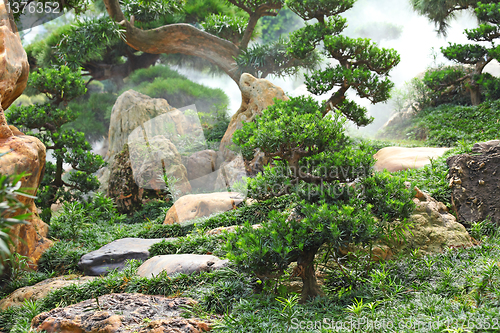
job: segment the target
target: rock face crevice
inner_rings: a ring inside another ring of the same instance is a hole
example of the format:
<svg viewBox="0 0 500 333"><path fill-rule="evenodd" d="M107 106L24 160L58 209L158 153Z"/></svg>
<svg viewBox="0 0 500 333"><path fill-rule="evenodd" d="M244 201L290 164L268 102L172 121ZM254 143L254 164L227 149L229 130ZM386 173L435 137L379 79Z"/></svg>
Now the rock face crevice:
<svg viewBox="0 0 500 333"><path fill-rule="evenodd" d="M500 202L498 198L500 195L500 149L499 140L489 142L476 144L472 152L482 153L479 155L465 154L453 156L447 159L449 170L448 178L450 186L452 190L452 199L459 221L467 225L476 222L488 219L500 225Z"/></svg>

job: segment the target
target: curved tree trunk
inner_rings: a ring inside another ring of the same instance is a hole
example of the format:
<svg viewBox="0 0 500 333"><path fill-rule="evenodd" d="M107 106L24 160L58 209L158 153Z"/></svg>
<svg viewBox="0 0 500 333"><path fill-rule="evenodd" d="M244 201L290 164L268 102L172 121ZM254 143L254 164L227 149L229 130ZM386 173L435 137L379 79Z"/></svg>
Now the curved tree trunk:
<svg viewBox="0 0 500 333"><path fill-rule="evenodd" d="M196 56L206 59L223 70L228 75L238 84L240 75L235 59L239 52L238 48L230 42L200 30L188 24L173 24L149 30L144 30L134 27L132 23L128 22L120 8L117 0L103 0L106 6L107 11L110 17L116 21L125 29L126 43L133 48L150 54L173 53L179 53Z"/></svg>
<svg viewBox="0 0 500 333"><path fill-rule="evenodd" d="M314 248L305 252L298 258L297 262L296 275L302 278L303 284L301 295L301 303L304 303L310 299L314 298L323 294L317 282L314 267L314 259L317 252L319 248Z"/></svg>

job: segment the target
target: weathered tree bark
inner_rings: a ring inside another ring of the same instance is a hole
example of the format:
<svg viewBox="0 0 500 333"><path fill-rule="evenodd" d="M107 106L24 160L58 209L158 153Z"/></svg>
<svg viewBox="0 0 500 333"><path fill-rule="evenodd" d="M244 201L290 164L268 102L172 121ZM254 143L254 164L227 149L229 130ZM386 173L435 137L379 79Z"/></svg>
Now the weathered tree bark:
<svg viewBox="0 0 500 333"><path fill-rule="evenodd" d="M296 274L294 275L301 277L303 284L301 295L301 303L306 303L309 299L314 298L323 294L317 282L313 262L316 254L319 248L313 248L308 251L304 251L303 255L300 256L297 261L297 267L295 270Z"/></svg>
<svg viewBox="0 0 500 333"><path fill-rule="evenodd" d="M235 59L239 52L238 48L230 42L200 30L188 24L173 24L149 30L142 30L133 26L133 24L126 20L117 0L103 0L106 6L107 11L110 17L116 21L125 29L126 43L133 48L151 54L165 54L179 53L197 56L201 58L206 59L221 69L228 75L238 84L240 75Z"/></svg>

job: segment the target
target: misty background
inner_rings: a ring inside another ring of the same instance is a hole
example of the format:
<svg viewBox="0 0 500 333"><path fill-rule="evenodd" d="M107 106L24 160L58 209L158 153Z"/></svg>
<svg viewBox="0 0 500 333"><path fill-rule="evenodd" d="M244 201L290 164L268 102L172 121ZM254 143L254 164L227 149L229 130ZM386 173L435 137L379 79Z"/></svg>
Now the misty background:
<svg viewBox="0 0 500 333"><path fill-rule="evenodd" d="M343 14L348 22L348 27L344 32L346 36L369 38L384 48L394 48L401 55L401 61L398 66L391 71L391 79L395 84L395 89L400 89L409 81L429 68L441 63L452 64L440 54L440 47L447 46L449 42L454 43L467 43L468 41L463 33L464 29L477 27L477 22L471 13L465 12L461 13L452 21L446 37L438 35L434 24L429 22L426 17L419 15L412 10L408 0L358 0L353 8ZM228 95L230 102L228 109L229 115L235 114L241 103L241 94L235 82L225 75L215 76L188 68L172 67L193 81L211 87L220 88ZM394 109L392 101L371 105L368 100L358 98L351 90L349 97L367 108L369 112L375 119L371 125L357 130L357 134L365 136L371 136L390 118ZM301 77L293 77L282 79L269 76L267 80L280 87L290 96L307 95L308 93ZM27 44L34 39L36 35L43 32L44 28L40 26L35 28L30 32L22 36L23 44ZM487 66L486 71L496 76L500 76L500 67L498 63L494 62ZM53 24L59 20L67 22L68 18L62 17L48 24ZM320 101L328 98L329 95L314 97Z"/></svg>

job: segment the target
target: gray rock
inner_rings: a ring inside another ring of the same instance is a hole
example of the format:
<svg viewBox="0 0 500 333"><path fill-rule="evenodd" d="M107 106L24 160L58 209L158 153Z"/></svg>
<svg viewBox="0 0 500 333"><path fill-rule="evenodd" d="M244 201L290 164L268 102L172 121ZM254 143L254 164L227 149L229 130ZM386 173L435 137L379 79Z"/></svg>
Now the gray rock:
<svg viewBox="0 0 500 333"><path fill-rule="evenodd" d="M142 277L151 277L156 276L166 269L168 276L178 273L190 274L195 272L210 271L216 270L227 266L229 262L228 260L222 260L217 257L210 255L184 254L173 254L171 255L164 255L156 256L148 260L139 267L137 274Z"/></svg>
<svg viewBox="0 0 500 333"><path fill-rule="evenodd" d="M500 144L500 140L489 140L491 141L481 142L475 143L472 148L472 152L475 153L484 153L488 151L490 149L494 147L498 147Z"/></svg>
<svg viewBox="0 0 500 333"><path fill-rule="evenodd" d="M164 240L162 239L151 239L129 238L124 238L112 242L104 246L97 250L82 256L78 264L79 268L84 271L85 275L95 276L102 275L106 275L108 271L116 269L120 270L124 268L127 260L135 259L138 260L146 260L149 256L149 249L152 245ZM170 238L166 240L173 240L176 238Z"/></svg>

